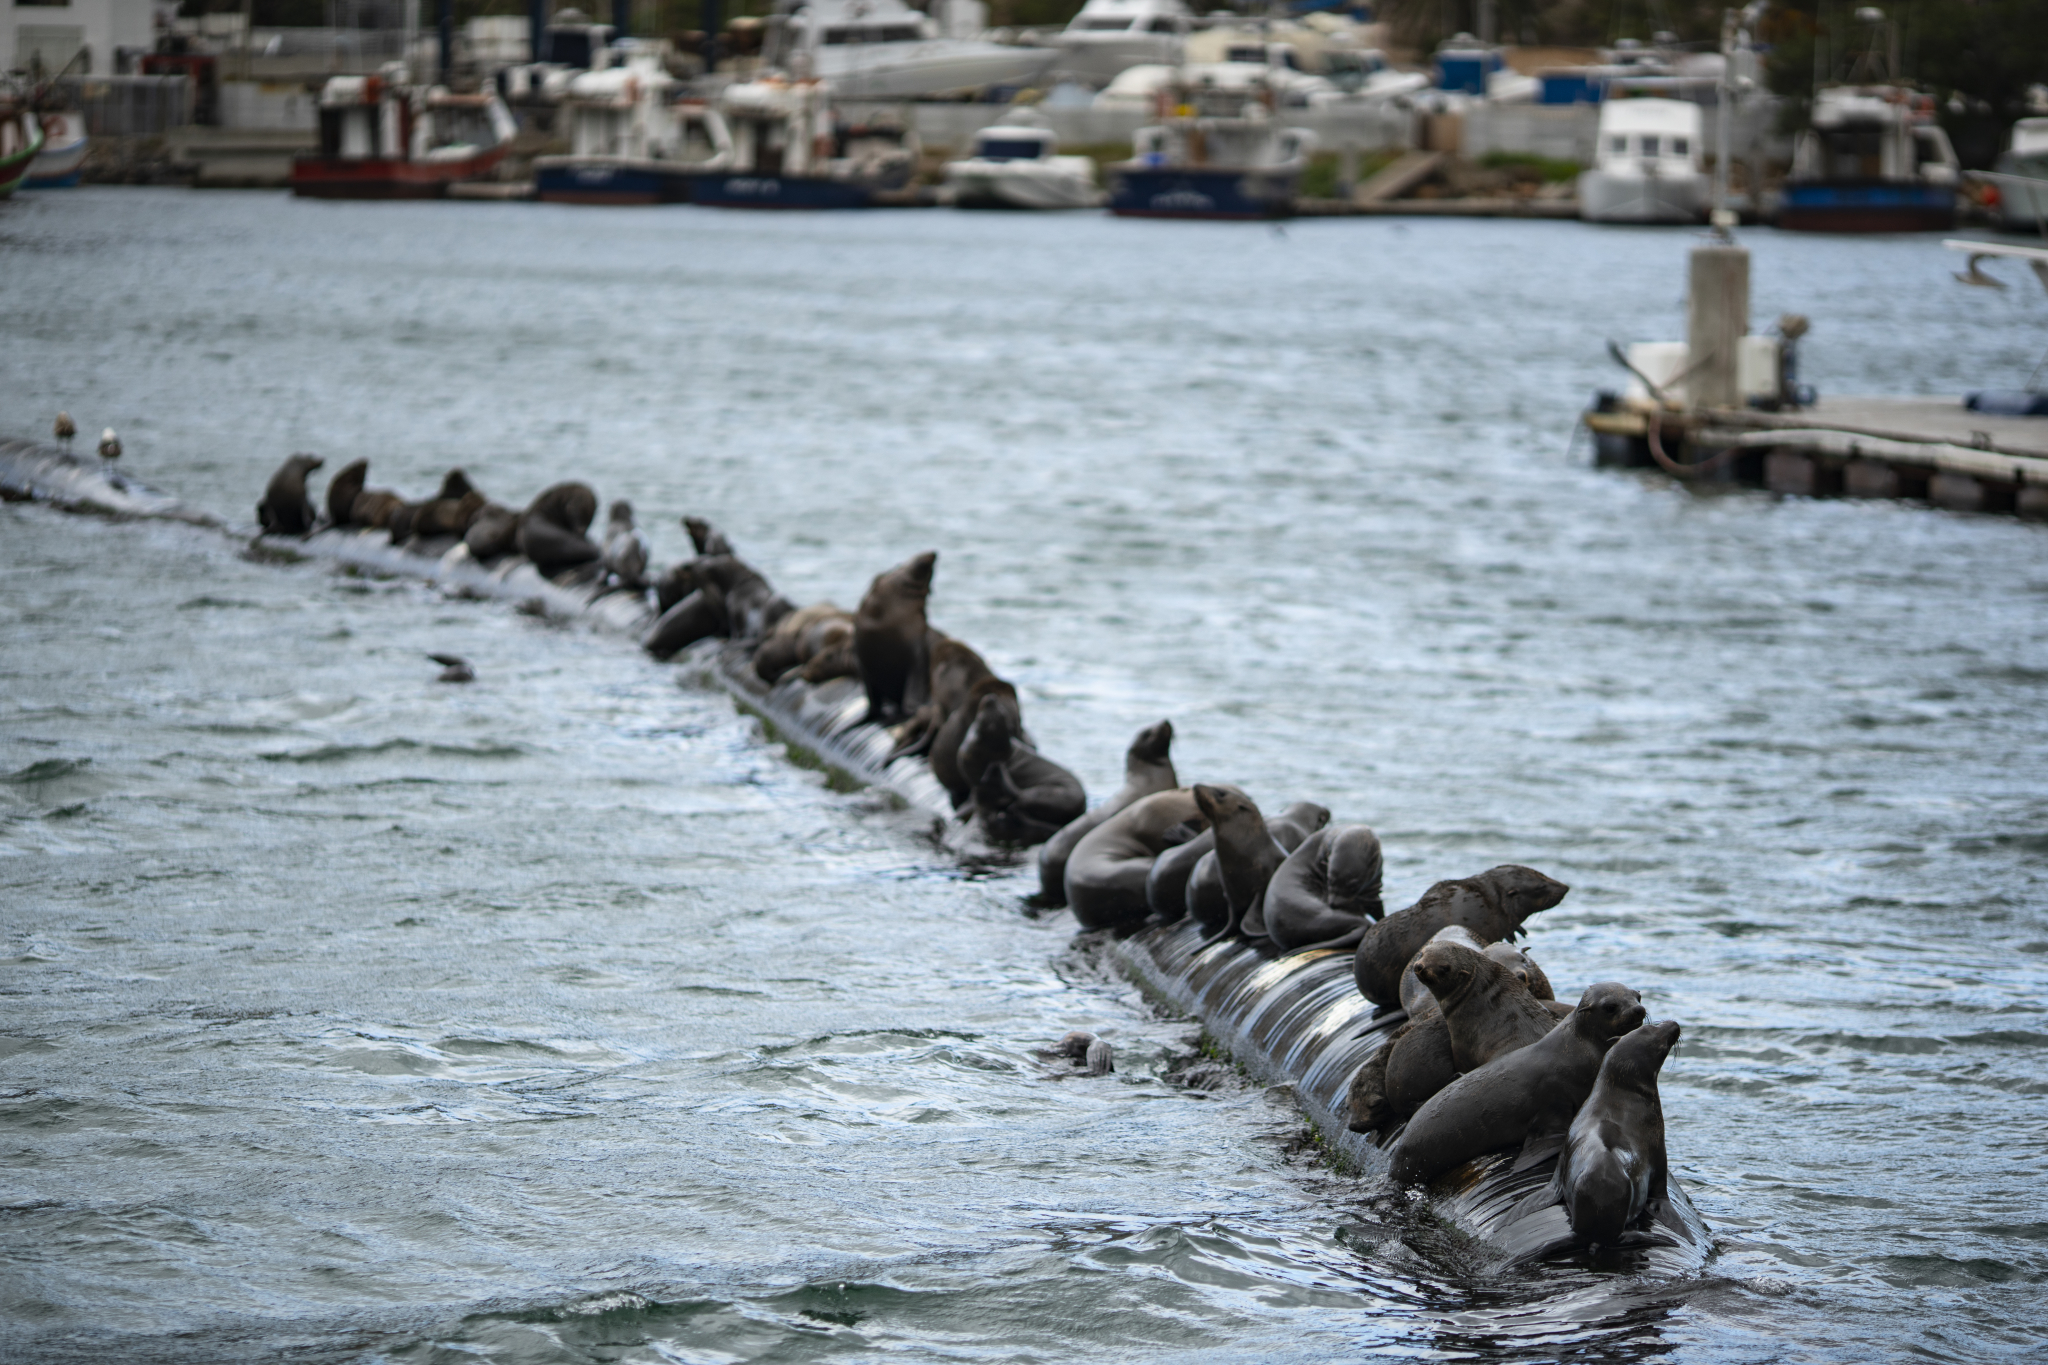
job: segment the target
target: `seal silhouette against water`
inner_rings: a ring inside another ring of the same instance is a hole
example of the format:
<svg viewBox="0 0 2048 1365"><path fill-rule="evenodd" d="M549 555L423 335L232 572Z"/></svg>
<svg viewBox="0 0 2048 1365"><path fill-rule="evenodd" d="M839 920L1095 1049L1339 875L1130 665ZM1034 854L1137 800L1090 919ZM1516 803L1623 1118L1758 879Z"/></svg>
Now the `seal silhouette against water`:
<svg viewBox="0 0 2048 1365"><path fill-rule="evenodd" d="M570 480L545 489L528 505L516 535L517 547L543 576L552 578L568 570L599 561L603 551L585 534L594 519L598 503L596 493L586 484Z"/></svg>
<svg viewBox="0 0 2048 1365"><path fill-rule="evenodd" d="M1471 930L1482 943L1511 938L1529 916L1556 905L1570 888L1528 867L1503 864L1475 877L1436 883L1413 905L1370 925L1361 937L1355 959L1355 977L1361 994L1378 1005L1398 1004L1400 978L1412 956L1439 930L1455 923Z"/></svg>
<svg viewBox="0 0 2048 1365"><path fill-rule="evenodd" d="M1645 1023L1614 1043L1602 1062L1593 1088L1572 1120L1551 1185L1524 1208L1562 1202L1576 1241L1609 1248L1643 1238L1667 1196L1668 1170L1658 1074L1682 1032L1679 1023Z"/></svg>
<svg viewBox="0 0 2048 1365"><path fill-rule="evenodd" d="M1564 1133L1594 1084L1610 1043L1642 1024L1645 1011L1636 992L1618 983L1607 982L1588 987L1574 1011L1538 1041L1510 1052L1458 1078L1426 1101L1410 1120L1392 1154L1390 1175L1404 1185L1425 1183L1482 1153Z"/></svg>
<svg viewBox="0 0 2048 1365"><path fill-rule="evenodd" d="M1021 735L1021 722L1012 699L993 694L982 697L977 716L960 747L963 770L977 771L968 814L995 841L1025 846L1043 841L1086 810L1084 787L1074 774L1038 753Z"/></svg>
<svg viewBox="0 0 2048 1365"><path fill-rule="evenodd" d="M1383 854L1377 834L1367 825L1351 824L1318 829L1291 853L1267 885L1263 915L1267 936L1285 952L1355 948L1369 922L1379 920L1385 912L1382 899Z"/></svg>
<svg viewBox="0 0 2048 1365"><path fill-rule="evenodd" d="M320 457L307 453L295 453L287 458L273 475L257 508L258 519L263 531L270 534L304 536L314 529L317 514L306 489L306 475L325 464Z"/></svg>
<svg viewBox="0 0 2048 1365"><path fill-rule="evenodd" d="M1140 730L1126 749L1125 782L1105 803L1069 822L1044 843L1039 853L1040 895L1043 904L1054 907L1066 905L1065 871L1068 858L1083 837L1101 823L1146 796L1178 786L1170 751L1174 728L1168 719Z"/></svg>
<svg viewBox="0 0 2048 1365"><path fill-rule="evenodd" d="M929 683L926 609L937 555L929 550L874 577L855 614L854 649L869 702L868 721L892 726L907 718L926 702Z"/></svg>

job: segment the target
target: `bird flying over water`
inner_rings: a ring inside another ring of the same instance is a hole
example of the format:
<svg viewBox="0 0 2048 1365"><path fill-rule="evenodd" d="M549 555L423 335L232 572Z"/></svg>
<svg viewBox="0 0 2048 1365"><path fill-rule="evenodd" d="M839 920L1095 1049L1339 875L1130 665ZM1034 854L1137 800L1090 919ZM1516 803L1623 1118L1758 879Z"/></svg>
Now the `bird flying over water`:
<svg viewBox="0 0 2048 1365"><path fill-rule="evenodd" d="M474 680L476 674L468 661L458 656L440 653L432 653L427 656L431 661L443 665L443 670L438 676L437 681L452 683L466 683Z"/></svg>

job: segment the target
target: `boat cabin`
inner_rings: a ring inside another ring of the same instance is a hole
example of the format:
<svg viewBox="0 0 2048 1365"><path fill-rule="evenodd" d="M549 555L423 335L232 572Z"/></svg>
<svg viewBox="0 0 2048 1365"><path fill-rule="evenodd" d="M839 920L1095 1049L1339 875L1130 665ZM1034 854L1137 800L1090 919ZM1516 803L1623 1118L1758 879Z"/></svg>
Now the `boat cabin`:
<svg viewBox="0 0 2048 1365"><path fill-rule="evenodd" d="M441 87L420 87L402 84L402 66L378 75L330 77L322 90L319 107L320 155L328 160L353 161L383 160L412 161L459 159L509 140L517 130L503 105L489 95L456 95Z"/></svg>
<svg viewBox="0 0 2048 1365"><path fill-rule="evenodd" d="M1700 173L1703 162L1703 110L1693 102L1658 98L1613 99L1602 104L1598 123L1597 166L1602 172L1617 173L1660 174L1670 176Z"/></svg>
<svg viewBox="0 0 2048 1365"><path fill-rule="evenodd" d="M1933 120L1932 97L1897 86L1825 88L1817 95L1810 129L1800 134L1795 143L1792 179L1802 181L1918 181L1939 185L1955 185L1960 178L1960 164L1944 131Z"/></svg>
<svg viewBox="0 0 2048 1365"><path fill-rule="evenodd" d="M1057 136L1051 129L1009 124L1000 124L980 130L974 135L969 155L973 160L997 162L1045 160L1055 155L1057 150Z"/></svg>

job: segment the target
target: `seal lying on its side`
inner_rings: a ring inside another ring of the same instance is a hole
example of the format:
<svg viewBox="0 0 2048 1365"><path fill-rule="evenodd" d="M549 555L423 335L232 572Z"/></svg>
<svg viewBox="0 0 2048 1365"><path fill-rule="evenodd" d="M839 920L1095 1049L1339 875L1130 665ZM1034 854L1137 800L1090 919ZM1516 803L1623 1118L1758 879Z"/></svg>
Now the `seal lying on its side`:
<svg viewBox="0 0 2048 1365"><path fill-rule="evenodd" d="M1510 939L1529 916L1556 905L1570 888L1528 867L1503 865L1471 878L1439 882L1431 887L1416 904L1369 925L1359 943L1355 960L1355 976L1360 992L1376 1004L1393 1005L1399 1001L1399 980L1411 957L1439 930L1454 923L1465 926L1483 942Z"/></svg>
<svg viewBox="0 0 2048 1365"><path fill-rule="evenodd" d="M1042 903L1056 907L1066 904L1065 875L1066 862L1082 837L1111 816L1145 796L1178 786L1170 751L1174 728L1168 719L1140 730L1127 748L1124 785L1103 804L1069 822L1045 842L1038 857Z"/></svg>
<svg viewBox="0 0 2048 1365"><path fill-rule="evenodd" d="M1399 1183L1421 1185L1481 1154L1566 1132L1594 1083L1610 1043L1642 1024L1645 1012L1637 992L1608 981L1588 988L1573 1013L1537 1042L1508 1053L1460 1077L1431 1098L1414 1115L1392 1153L1390 1175Z"/></svg>
<svg viewBox="0 0 2048 1365"><path fill-rule="evenodd" d="M1353 824L1319 829L1290 854L1268 883L1263 914L1267 935L1285 952L1354 948L1370 922L1380 919L1384 912L1382 897L1383 856L1379 839L1369 825Z"/></svg>
<svg viewBox="0 0 2048 1365"><path fill-rule="evenodd" d="M854 649L869 702L867 721L884 725L896 725L916 711L927 699L929 686L926 608L937 552L926 552L874 577L855 614Z"/></svg>
<svg viewBox="0 0 2048 1365"><path fill-rule="evenodd" d="M314 530L317 514L306 489L306 475L325 464L320 457L307 453L295 453L287 458L270 479L262 499L256 507L260 527L268 534L303 536Z"/></svg>
<svg viewBox="0 0 2048 1365"><path fill-rule="evenodd" d="M1021 736L1021 725L1013 699L990 694L980 700L978 713L959 749L964 769L970 764L979 769L965 818L978 822L985 834L999 842L1026 846L1043 841L1086 810L1085 791L1076 775L1041 755Z"/></svg>
<svg viewBox="0 0 2048 1365"><path fill-rule="evenodd" d="M1668 1166L1657 1074L1682 1032L1679 1023L1645 1023L1613 1044L1601 1065L1593 1088L1573 1119L1550 1187L1523 1204L1522 1211L1562 1202L1576 1240L1605 1248L1653 1238L1643 1237L1667 1196Z"/></svg>
<svg viewBox="0 0 2048 1365"><path fill-rule="evenodd" d="M516 538L517 547L544 577L552 578L565 571L599 561L603 551L585 535L597 509L597 495L587 484L573 481L553 485L536 496L524 514Z"/></svg>
<svg viewBox="0 0 2048 1365"><path fill-rule="evenodd" d="M804 666L820 654L841 644L850 644L852 636L852 616L832 603L824 602L793 611L781 619L757 647L753 661L756 674L765 682L774 683L792 669Z"/></svg>
<svg viewBox="0 0 2048 1365"><path fill-rule="evenodd" d="M1146 916L1145 883L1153 860L1174 842L1206 824L1191 790L1178 788L1143 797L1084 835L1068 858L1065 875L1066 900L1083 929L1133 926Z"/></svg>

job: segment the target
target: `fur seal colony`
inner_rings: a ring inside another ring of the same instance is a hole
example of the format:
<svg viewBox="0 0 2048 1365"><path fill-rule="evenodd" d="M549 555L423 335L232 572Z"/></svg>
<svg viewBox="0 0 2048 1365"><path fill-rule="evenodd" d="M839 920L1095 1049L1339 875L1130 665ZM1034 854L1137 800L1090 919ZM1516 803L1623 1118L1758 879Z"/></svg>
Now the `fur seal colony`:
<svg viewBox="0 0 2048 1365"><path fill-rule="evenodd" d="M1149 995L1200 1020L1212 1038L1258 1079L1286 1086L1342 1163L1424 1192L1436 1210L1505 1265L1544 1255L1626 1252L1633 1267L1659 1276L1693 1274L1709 1253L1708 1229L1668 1167L1657 1076L1681 1030L1648 1020L1638 992L1619 982L1592 983L1564 1005L1536 960L1511 942L1570 889L1534 869L1510 864L1434 884L1410 907L1384 911L1378 835L1305 800L1268 817L1245 790L1222 781L1183 785L1169 754L1174 729L1164 720L1138 733L1125 756L1125 786L1092 812L1077 777L1036 750L1017 689L928 618L938 555L928 551L877 575L851 615L827 602L801 608L779 594L708 522L686 518L697 557L657 573L625 505L615 505L603 546L586 536L599 501L585 484L557 484L514 513L452 470L435 497L419 503L364 486L368 469L351 463L323 501L303 487L315 457L293 456L265 490L269 525L316 518L304 533L255 535L253 554L335 561L595 622L723 688L798 749L931 815L942 844L962 859L1013 863L1037 846L1041 906L1067 905ZM173 499L44 445L0 441L0 493L106 514L201 521ZM1093 1039L1072 1057L1098 1075L1112 1068L1107 1044Z"/></svg>

